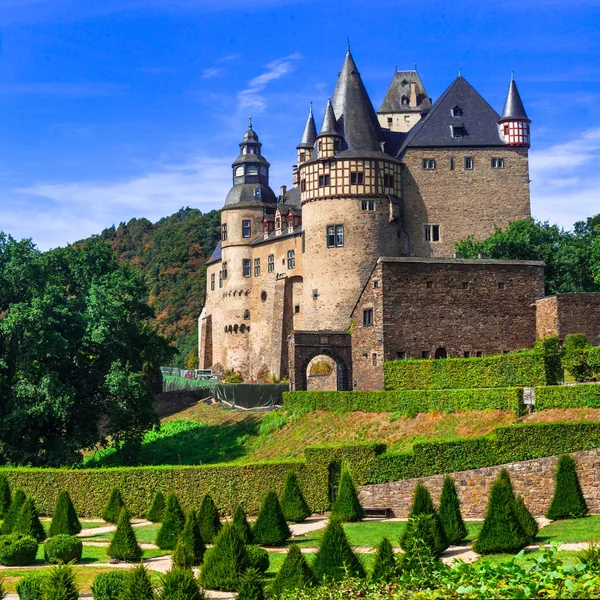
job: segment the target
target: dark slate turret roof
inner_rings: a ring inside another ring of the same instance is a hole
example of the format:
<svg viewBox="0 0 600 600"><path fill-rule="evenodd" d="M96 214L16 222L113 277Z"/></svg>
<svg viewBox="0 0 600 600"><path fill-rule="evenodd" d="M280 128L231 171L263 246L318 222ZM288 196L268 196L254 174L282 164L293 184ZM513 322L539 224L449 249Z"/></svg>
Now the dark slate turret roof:
<svg viewBox="0 0 600 600"><path fill-rule="evenodd" d="M341 136L337 125L336 119L330 98L327 104L319 134L317 137L324 136Z"/></svg>
<svg viewBox="0 0 600 600"><path fill-rule="evenodd" d="M302 137L300 142L297 147L297 149L312 149L315 143L317 135L316 127L314 119L312 107L312 103L311 102L310 110Z"/></svg>
<svg viewBox="0 0 600 600"><path fill-rule="evenodd" d="M274 193L271 188L265 185L257 183L247 183L235 185L231 188L225 200L225 209L230 208L237 208L253 206L264 206L265 203L270 204L276 204L277 201ZM256 192L257 188L261 191L257 196Z"/></svg>
<svg viewBox="0 0 600 600"><path fill-rule="evenodd" d="M222 247L222 243L223 242L219 241L209 260L206 263L206 265L212 264L221 260Z"/></svg>
<svg viewBox="0 0 600 600"><path fill-rule="evenodd" d="M527 115L515 82L513 77L510 83L508 92L504 107L502 116L500 121L515 120L523 120L530 121Z"/></svg>
<svg viewBox="0 0 600 600"><path fill-rule="evenodd" d="M398 154L402 154L407 147L446 147L505 146L506 142L501 135L498 123L500 118L498 114L484 99L463 77L459 76L440 97L423 120L418 123L411 129ZM452 127L460 126L464 129L463 137L453 137ZM455 106L459 108L462 114L458 117L452 116L452 110Z"/></svg>
<svg viewBox="0 0 600 600"><path fill-rule="evenodd" d="M416 70L410 70L406 71L398 71L395 73L382 104L377 113L391 113L416 112L431 107L431 101L427 96L424 86L420 77ZM415 82L416 86L415 92L418 97L421 93L425 97L419 105L402 105L402 96L408 96L410 99L410 84Z"/></svg>

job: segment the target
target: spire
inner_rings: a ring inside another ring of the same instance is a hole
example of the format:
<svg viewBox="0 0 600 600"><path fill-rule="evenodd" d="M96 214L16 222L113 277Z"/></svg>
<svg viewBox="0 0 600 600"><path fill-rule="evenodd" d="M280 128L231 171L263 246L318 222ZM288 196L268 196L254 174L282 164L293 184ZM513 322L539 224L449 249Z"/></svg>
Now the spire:
<svg viewBox="0 0 600 600"><path fill-rule="evenodd" d="M309 114L300 143L298 144L297 149L313 149L316 140L317 134L315 122L313 114L312 105L311 101Z"/></svg>
<svg viewBox="0 0 600 600"><path fill-rule="evenodd" d="M511 79L507 96L500 122L514 120L518 120L530 122L530 120L527 115L515 82L513 72Z"/></svg>
<svg viewBox="0 0 600 600"><path fill-rule="evenodd" d="M319 134L319 136L340 136L340 134L337 126L336 119L332 105L331 99L328 99L328 101L323 120Z"/></svg>

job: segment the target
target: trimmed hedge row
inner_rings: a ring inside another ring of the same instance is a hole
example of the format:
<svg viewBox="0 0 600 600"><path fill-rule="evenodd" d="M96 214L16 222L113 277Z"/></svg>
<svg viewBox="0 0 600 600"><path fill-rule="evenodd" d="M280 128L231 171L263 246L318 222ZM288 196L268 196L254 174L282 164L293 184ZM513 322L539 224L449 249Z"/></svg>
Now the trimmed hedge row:
<svg viewBox="0 0 600 600"><path fill-rule="evenodd" d="M586 384L562 386L543 386L535 388L535 405L536 411L554 408L600 408L600 383L596 384Z"/></svg>
<svg viewBox="0 0 600 600"><path fill-rule="evenodd" d="M362 411L367 412L388 412L417 413L433 410L447 413L465 410L481 410L488 409L511 410L521 417L525 412L522 388L485 388L481 389L417 390L372 391L368 392L356 391L345 392L339 391L304 391L283 393L284 407L289 409L322 410L344 412Z"/></svg>
<svg viewBox="0 0 600 600"><path fill-rule="evenodd" d="M368 475L368 483L379 483L461 471L592 449L600 447L600 423L541 423L498 427L493 435L447 442L427 442L415 444L411 452L382 454L374 460Z"/></svg>

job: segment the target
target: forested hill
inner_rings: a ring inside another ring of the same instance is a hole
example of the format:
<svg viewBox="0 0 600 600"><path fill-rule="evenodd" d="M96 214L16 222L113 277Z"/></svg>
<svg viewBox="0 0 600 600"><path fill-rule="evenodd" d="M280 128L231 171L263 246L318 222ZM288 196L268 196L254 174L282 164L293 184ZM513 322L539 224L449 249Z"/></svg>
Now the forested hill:
<svg viewBox="0 0 600 600"><path fill-rule="evenodd" d="M204 214L197 209L183 208L176 213L153 224L145 218L131 219L128 223L106 229L99 236L109 242L120 260L128 263L142 272L149 290L149 302L155 309L157 327L167 338L176 342L179 354L175 361L180 366L194 366L197 359L197 320L204 304L206 276L206 262L212 253L219 239L220 211L215 210Z"/></svg>

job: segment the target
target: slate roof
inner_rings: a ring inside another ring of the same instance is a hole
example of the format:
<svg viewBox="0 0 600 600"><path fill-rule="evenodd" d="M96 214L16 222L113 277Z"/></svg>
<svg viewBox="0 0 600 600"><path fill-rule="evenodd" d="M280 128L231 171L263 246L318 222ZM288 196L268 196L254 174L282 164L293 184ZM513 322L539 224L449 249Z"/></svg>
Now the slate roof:
<svg viewBox="0 0 600 600"><path fill-rule="evenodd" d="M399 150L398 155L402 154L407 147L439 147L506 146L506 142L500 133L499 122L500 116L470 84L460 75L447 89L435 103L425 118L413 127ZM464 130L463 137L453 137L452 126L462 126ZM451 116L453 107L459 107L462 114L458 117Z"/></svg>
<svg viewBox="0 0 600 600"><path fill-rule="evenodd" d="M382 104L377 113L391 113L414 112L431 107L431 101L427 96L423 83L417 71L413 70L407 71L397 71L394 75ZM410 85L413 81L416 85L416 96L423 94L425 97L421 103L417 105L402 105L402 96L408 96L410 99Z"/></svg>
<svg viewBox="0 0 600 600"><path fill-rule="evenodd" d="M301 140L296 149L313 149L316 140L317 134L316 127L314 119L312 107L312 102L311 104L309 114Z"/></svg>
<svg viewBox="0 0 600 600"><path fill-rule="evenodd" d="M510 84L501 119L501 121L510 120L524 120L530 122L530 120L527 115L515 82L512 78Z"/></svg>
<svg viewBox="0 0 600 600"><path fill-rule="evenodd" d="M329 99L325 110L324 116L319 133L317 137L324 136L341 136L337 125L336 118L334 111L332 106L331 99Z"/></svg>
<svg viewBox="0 0 600 600"><path fill-rule="evenodd" d="M257 245L274 241L287 237L299 235L302 233L302 225L299 225L290 233L286 227L285 231L277 235L274 231L265 236L264 234L252 242L251 245Z"/></svg>
<svg viewBox="0 0 600 600"><path fill-rule="evenodd" d="M221 260L222 243L223 242L219 241L209 260L205 264L208 265L212 264Z"/></svg>
<svg viewBox="0 0 600 600"><path fill-rule="evenodd" d="M283 200L285 204L290 205L297 207L300 207L301 203L300 196L300 187L292 187L287 189Z"/></svg>
<svg viewBox="0 0 600 600"><path fill-rule="evenodd" d="M276 198L274 193L270 187L257 183L236 184L232 187L227 195L225 202L225 209L230 208L239 208L245 206L264 206L265 203L272 204L276 204ZM255 192L256 188L260 188L260 194L258 197Z"/></svg>

